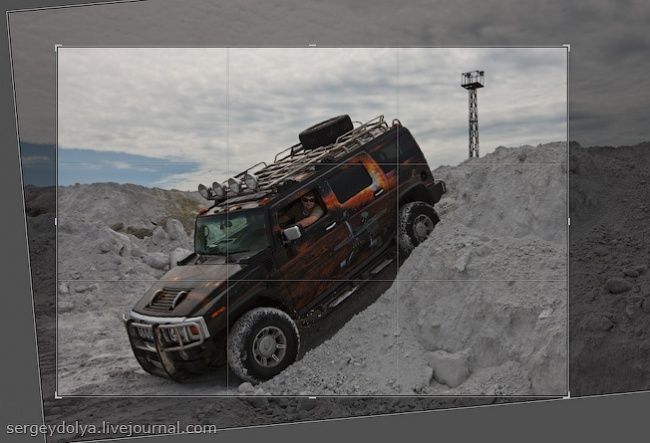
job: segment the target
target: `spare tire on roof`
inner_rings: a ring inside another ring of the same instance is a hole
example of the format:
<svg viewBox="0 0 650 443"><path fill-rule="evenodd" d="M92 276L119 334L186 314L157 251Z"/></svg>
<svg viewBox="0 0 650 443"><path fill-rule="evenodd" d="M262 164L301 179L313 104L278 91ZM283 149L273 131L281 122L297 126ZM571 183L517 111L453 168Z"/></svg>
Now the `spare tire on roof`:
<svg viewBox="0 0 650 443"><path fill-rule="evenodd" d="M329 119L314 125L306 129L299 134L299 139L304 149L313 149L331 144L335 142L337 138L353 129L353 125L349 115L341 115Z"/></svg>

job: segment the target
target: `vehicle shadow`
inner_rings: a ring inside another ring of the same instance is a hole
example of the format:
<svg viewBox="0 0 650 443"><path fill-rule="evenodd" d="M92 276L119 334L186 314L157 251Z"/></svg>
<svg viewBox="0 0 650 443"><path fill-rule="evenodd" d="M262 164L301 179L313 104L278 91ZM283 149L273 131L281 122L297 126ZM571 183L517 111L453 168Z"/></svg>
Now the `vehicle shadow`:
<svg viewBox="0 0 650 443"><path fill-rule="evenodd" d="M322 344L332 337L350 320L356 315L364 310L372 304L391 287L396 277L399 267L396 259L370 280L366 282L356 291L328 314L314 323L306 327L301 330L301 349L298 359L301 359L306 353Z"/></svg>

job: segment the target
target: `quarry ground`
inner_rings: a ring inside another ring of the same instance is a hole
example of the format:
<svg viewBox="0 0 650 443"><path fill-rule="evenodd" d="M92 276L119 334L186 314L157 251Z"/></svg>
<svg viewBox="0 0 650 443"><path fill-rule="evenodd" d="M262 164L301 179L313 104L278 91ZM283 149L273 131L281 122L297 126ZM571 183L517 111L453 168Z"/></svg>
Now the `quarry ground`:
<svg viewBox="0 0 650 443"><path fill-rule="evenodd" d="M333 325L319 324L301 360L277 378L256 387L240 386L238 379L222 385L224 374L173 387L195 392L221 386L233 393L279 393L306 388L342 394L360 392L370 385L362 379L382 380L376 391L409 395L405 397L324 397L313 400L303 397L243 397L203 399L198 405L192 398L161 398L152 403L145 398L66 398L53 402L55 363L54 267L53 188L26 188L26 194L40 360L47 420L62 420L73 410L88 422L100 416L151 422L151 417L176 419L178 408L189 411L182 420L216 423L224 427L421 410L526 400L520 397L425 397L430 393L454 395L480 391L496 395L522 389L535 393L548 389L549 369L544 362L562 361L559 335L539 333L559 330L560 312L566 309L547 287L565 279L566 261L560 260L567 237L559 221L566 216L566 188L557 187L552 175L566 167L563 162L537 156L537 147L498 150L489 166L463 165L439 168L434 175L449 182L449 194L436 206L442 219L429 243L422 246L401 267L384 270L385 280L341 304L340 318L330 317ZM648 389L650 312L648 206L649 146L583 148L573 144L569 166L571 231L570 242L570 383L572 396ZM164 393L170 382L148 376L137 367L128 350L121 345L118 353L95 360L89 369L71 359L59 369L69 370L69 390L107 392L104 387L125 391L140 383L152 392ZM141 256L144 282L107 281L101 284L132 285L133 295L122 295L117 307L101 287L87 290L88 299L97 294L97 301L86 301L70 282L70 304L64 304L59 324L88 324L89 332L96 317L114 320L139 297L139 290L163 271L149 266ZM365 321L377 321L397 303L396 292L415 297L402 303L391 340L381 335L379 342L400 352L363 346ZM155 225L138 225L138 220L117 220L125 215L105 213L100 230L122 222L121 232L131 231L144 236L133 243L147 243L141 252L168 254L181 245L169 239L158 245L153 244ZM459 284L460 279L484 281L483 285L464 285L472 309L458 310L449 290L435 289ZM416 297L426 285L426 293L465 327L443 331L454 324ZM107 193L140 195L150 189L113 184L91 185ZM309 371L321 357L331 358L319 367L323 374L342 373L340 379L312 380ZM357 335L364 354L339 349L349 335ZM98 266L94 259L71 263L67 280L74 280L71 269ZM191 228L177 210L164 209L165 218L177 218L188 234ZM386 358L399 372L399 379L384 379ZM493 186L486 177L497 177L499 166L510 171ZM197 196L183 192L186 205L196 205ZM523 266L488 258L510 256ZM93 197L83 211L91 222ZM487 301L498 301L486 321ZM303 373L303 377L289 387L289 376ZM516 337L525 334L534 339L530 346ZM102 355L101 347L85 343L85 349L100 349L92 355ZM165 220L154 220L169 237ZM84 237L69 237L83 249ZM527 293L509 285L528 284ZM412 275L423 272L428 276L422 282ZM485 330L475 334L477 324L486 325ZM124 340L121 329L114 342ZM364 374L355 384L353 374ZM488 290L489 283L500 291ZM113 270L119 278L119 264Z"/></svg>
<svg viewBox="0 0 650 443"><path fill-rule="evenodd" d="M100 184L61 187L58 191L58 331L57 378L59 395L261 394L312 395L561 395L566 393L567 359L566 147L561 142L534 147L500 148L480 159L470 159L457 166L437 168L433 175L447 182L449 191L436 207L442 218L431 237L397 268L392 265L352 296L338 311L308 330L301 331L310 348L304 357L274 379L255 387L244 384L226 368L182 384L151 376L141 369L132 354L121 318L157 278L191 249L192 218L198 206L207 203L194 193L144 188L132 185Z"/></svg>
<svg viewBox="0 0 650 443"><path fill-rule="evenodd" d="M583 148L571 146L570 173L571 232L570 243L570 382L572 395L589 395L650 389L650 274L648 270L650 257L650 144L644 143L636 146Z"/></svg>

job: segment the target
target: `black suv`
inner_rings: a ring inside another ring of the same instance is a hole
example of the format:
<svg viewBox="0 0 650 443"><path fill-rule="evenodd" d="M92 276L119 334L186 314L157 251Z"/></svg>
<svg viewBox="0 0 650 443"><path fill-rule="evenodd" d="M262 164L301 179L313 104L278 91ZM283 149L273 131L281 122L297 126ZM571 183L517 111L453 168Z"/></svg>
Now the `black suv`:
<svg viewBox="0 0 650 443"><path fill-rule="evenodd" d="M317 124L299 134L299 143L279 153L271 164L258 163L225 182L199 186L199 193L215 203L197 216L195 226L195 252L181 261L147 292L125 318L128 336L136 358L147 372L179 380L189 374L228 363L234 372L244 380L255 382L273 377L294 361L299 351L301 326L317 313L317 318L337 306L357 288L349 283L370 278L389 263L397 241L403 254L407 254L427 237L439 220L433 206L445 191L445 182L434 180L426 160L412 134L395 119L389 127L382 116L355 127L347 114Z"/></svg>

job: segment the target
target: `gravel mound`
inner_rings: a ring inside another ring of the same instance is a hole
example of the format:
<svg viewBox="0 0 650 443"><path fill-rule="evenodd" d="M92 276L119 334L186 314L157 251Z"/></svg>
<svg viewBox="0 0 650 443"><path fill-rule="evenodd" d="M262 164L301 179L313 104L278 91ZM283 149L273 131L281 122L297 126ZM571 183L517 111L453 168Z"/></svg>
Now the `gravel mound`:
<svg viewBox="0 0 650 443"><path fill-rule="evenodd" d="M58 390L65 394L119 393L117 386L138 385L138 392L154 394L161 381L144 373L133 356L121 318L137 301L148 288L179 260L192 252L193 224L198 208L209 204L195 193L154 189L128 184L98 183L63 187L58 188L58 233L57 237L58 293ZM33 220L31 230L34 231L38 220ZM145 378L135 383L134 378Z"/></svg>
<svg viewBox="0 0 650 443"><path fill-rule="evenodd" d="M566 393L567 371L567 345L566 148L562 142L532 147L500 148L485 157L469 159L457 167L439 167L433 175L447 182L448 192L437 206L441 219L433 234L405 260L392 287L371 306L353 318L331 339L273 379L258 386L258 393L289 394L307 392L317 395L337 394L536 395L561 395Z"/></svg>
<svg viewBox="0 0 650 443"><path fill-rule="evenodd" d="M650 354L647 347L650 342L650 274L647 270L650 263L650 225L648 221L650 214L650 143L646 142L635 146L583 148L576 144L572 145L570 162L571 198L571 308L570 329L572 395L589 395L650 389Z"/></svg>
<svg viewBox="0 0 650 443"><path fill-rule="evenodd" d="M108 183L60 187L58 191L58 280L92 280L103 281L156 280L179 259L185 256L193 249L192 242L194 219L199 208L209 204L196 193L147 188L137 185Z"/></svg>
<svg viewBox="0 0 650 443"><path fill-rule="evenodd" d="M523 146L519 148L498 147L495 151L481 158L470 158L458 166L441 166L434 171L434 177L446 180L448 185L448 194L436 207L441 219L482 231L486 234L519 238L529 235L554 243L566 243L567 196L567 143L557 142L536 146Z"/></svg>
<svg viewBox="0 0 650 443"><path fill-rule="evenodd" d="M471 159L458 166L437 168L435 176L447 181L449 192L437 207L442 220L430 238L407 258L390 289L343 327L334 337L306 354L303 359L272 380L252 388L254 394L446 394L528 395L565 393L566 203L566 157L561 143L533 147L501 148L481 159ZM145 374L137 365L126 340L112 333L123 329L120 318L152 283L191 250L193 220L199 206L208 204L195 193L144 188L139 186L104 183L60 188L58 204L59 346L59 391L70 394L114 392L116 384L137 383L139 393L213 391L204 381L192 386L174 385ZM235 387L234 391L251 394L251 386Z"/></svg>

